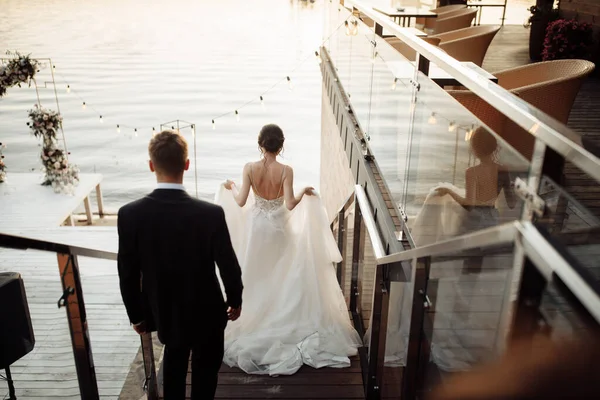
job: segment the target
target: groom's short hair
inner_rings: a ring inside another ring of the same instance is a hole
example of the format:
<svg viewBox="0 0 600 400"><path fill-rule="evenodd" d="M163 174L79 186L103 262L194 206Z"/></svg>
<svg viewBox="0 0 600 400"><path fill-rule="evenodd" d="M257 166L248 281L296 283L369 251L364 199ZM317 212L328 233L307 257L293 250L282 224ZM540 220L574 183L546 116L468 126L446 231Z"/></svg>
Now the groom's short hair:
<svg viewBox="0 0 600 400"><path fill-rule="evenodd" d="M148 148L150 158L156 171L169 176L176 176L182 173L185 169L186 162L188 158L188 148L186 140L182 135L175 131L165 130L155 135L150 141Z"/></svg>

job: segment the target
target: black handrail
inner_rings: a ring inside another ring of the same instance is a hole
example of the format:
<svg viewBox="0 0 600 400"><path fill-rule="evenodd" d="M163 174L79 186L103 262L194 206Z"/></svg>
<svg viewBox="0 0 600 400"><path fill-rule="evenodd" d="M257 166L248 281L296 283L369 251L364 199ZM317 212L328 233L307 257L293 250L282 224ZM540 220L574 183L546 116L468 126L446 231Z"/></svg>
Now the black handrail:
<svg viewBox="0 0 600 400"><path fill-rule="evenodd" d="M6 233L0 233L0 247L15 249L26 250L28 249L35 250L45 251L76 256L88 257L102 259L117 260L117 253L113 252L85 247L71 245L63 243L37 239Z"/></svg>

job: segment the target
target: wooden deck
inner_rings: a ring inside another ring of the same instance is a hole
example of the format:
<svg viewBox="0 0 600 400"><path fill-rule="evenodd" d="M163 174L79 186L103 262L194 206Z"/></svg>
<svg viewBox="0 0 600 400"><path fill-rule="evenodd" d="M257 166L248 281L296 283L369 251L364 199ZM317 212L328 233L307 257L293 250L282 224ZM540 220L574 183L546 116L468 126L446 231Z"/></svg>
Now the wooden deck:
<svg viewBox="0 0 600 400"><path fill-rule="evenodd" d="M354 356L351 367L341 369L331 368L315 369L305 366L301 368L299 372L291 376L283 376L273 377L254 375L248 375L237 369L223 365L219 375L219 383L215 399L299 399L303 400L318 399L364 399L361 371L358 358ZM187 396L190 396L191 371L189 372Z"/></svg>

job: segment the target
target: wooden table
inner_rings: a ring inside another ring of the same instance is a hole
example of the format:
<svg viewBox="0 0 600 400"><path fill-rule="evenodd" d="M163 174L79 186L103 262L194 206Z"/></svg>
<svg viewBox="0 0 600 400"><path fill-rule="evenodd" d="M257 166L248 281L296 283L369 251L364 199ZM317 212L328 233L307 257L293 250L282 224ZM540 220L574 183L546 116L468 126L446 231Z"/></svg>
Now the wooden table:
<svg viewBox="0 0 600 400"><path fill-rule="evenodd" d="M92 224L93 213L91 209L90 194L96 190L98 209L99 214L103 215L102 193L100 187L103 175L97 174L79 174L80 181L73 195L59 193L55 193L52 187L41 185L43 173L9 173L6 182L0 183L0 231L29 228L45 228L58 227L66 220L73 226L72 214L83 202L88 220L88 224Z"/></svg>
<svg viewBox="0 0 600 400"><path fill-rule="evenodd" d="M428 76L430 79L441 87L452 86L461 86L461 83L441 68L434 64L431 64ZM396 78L401 79L413 79L414 77L415 62L397 61L388 61L387 64ZM497 83L498 79L493 75L477 65L471 62L461 62L462 65L477 72L479 74L492 82Z"/></svg>
<svg viewBox="0 0 600 400"><path fill-rule="evenodd" d="M397 8L376 6L378 7L373 7L374 10L381 13L386 16L390 17L397 23L403 27L407 27L410 26L412 18L437 18L437 14L426 9L414 7L405 7Z"/></svg>
<svg viewBox="0 0 600 400"><path fill-rule="evenodd" d="M498 1L490 0L492 1L480 0L470 0L466 3L468 7L473 7L477 8L477 14L475 20L475 25L480 25L481 23L482 9L485 7L503 7L503 12L501 20L501 24L504 25L506 14L507 0L502 1Z"/></svg>

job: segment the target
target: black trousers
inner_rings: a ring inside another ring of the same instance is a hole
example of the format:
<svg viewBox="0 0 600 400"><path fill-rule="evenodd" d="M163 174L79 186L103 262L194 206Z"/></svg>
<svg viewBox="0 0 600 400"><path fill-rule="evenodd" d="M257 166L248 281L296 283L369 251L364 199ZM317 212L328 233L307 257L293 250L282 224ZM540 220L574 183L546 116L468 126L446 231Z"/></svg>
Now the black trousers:
<svg viewBox="0 0 600 400"><path fill-rule="evenodd" d="M164 400L184 400L186 396L186 380L190 355L192 361L191 400L209 400L214 399L218 381L218 373L222 363L224 352L224 329L216 329L212 332L203 332L197 343L190 347L165 345L163 380Z"/></svg>

